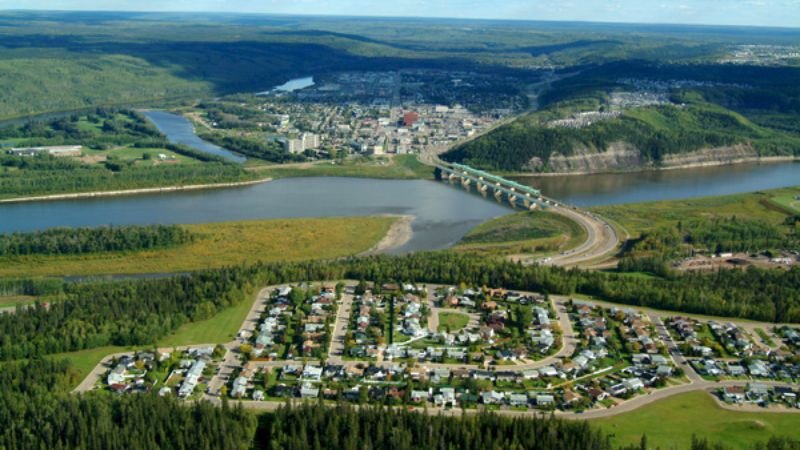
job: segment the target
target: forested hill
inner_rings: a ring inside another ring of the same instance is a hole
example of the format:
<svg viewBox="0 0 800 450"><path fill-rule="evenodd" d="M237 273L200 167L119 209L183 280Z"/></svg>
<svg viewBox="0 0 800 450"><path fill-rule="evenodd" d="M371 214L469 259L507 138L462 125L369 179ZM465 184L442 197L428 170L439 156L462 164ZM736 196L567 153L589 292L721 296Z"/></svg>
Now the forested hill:
<svg viewBox="0 0 800 450"><path fill-rule="evenodd" d="M548 172L592 172L635 169L647 166L669 166L708 162L723 162L743 158L765 156L800 156L800 130L795 119L800 110L800 90L792 80L800 79L800 69L735 67L722 65L700 66L653 66L637 63L621 63L590 69L577 76L559 81L540 100L543 106L541 110L524 116L479 138L463 144L443 155L443 159L493 170Z"/></svg>

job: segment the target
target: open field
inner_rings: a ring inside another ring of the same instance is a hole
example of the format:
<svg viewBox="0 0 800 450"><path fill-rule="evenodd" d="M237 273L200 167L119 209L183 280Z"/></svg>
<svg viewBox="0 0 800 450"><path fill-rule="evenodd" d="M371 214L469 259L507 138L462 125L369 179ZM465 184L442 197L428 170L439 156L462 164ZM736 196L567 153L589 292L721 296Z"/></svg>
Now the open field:
<svg viewBox="0 0 800 450"><path fill-rule="evenodd" d="M248 293L243 301L232 307L226 308L209 319L185 324L172 334L158 341L158 347L164 347L210 343L226 343L234 340L256 298L256 293Z"/></svg>
<svg viewBox="0 0 800 450"><path fill-rule="evenodd" d="M694 218L731 217L736 216L751 219L759 219L774 224L781 224L785 221L787 212L775 205L782 204L781 200L791 198L795 195L800 195L800 187L794 187L760 192L711 197L632 204L606 206L589 208L594 212L613 220L621 225L634 236L644 231L669 225L673 226L679 222Z"/></svg>
<svg viewBox="0 0 800 450"><path fill-rule="evenodd" d="M40 255L0 258L0 277L15 277L121 274L179 272L205 269L246 263L311 259L327 259L358 254L371 248L383 238L396 218L392 217L353 217L349 218L289 219L185 225L187 229L198 237L193 243L175 248L146 251L79 255L44 256Z"/></svg>
<svg viewBox="0 0 800 450"><path fill-rule="evenodd" d="M37 299L36 297L23 295L17 295L13 296L0 296L0 307L12 307L20 305L24 305L34 303Z"/></svg>
<svg viewBox="0 0 800 450"><path fill-rule="evenodd" d="M469 232L454 249L458 251L487 254L549 253L574 247L587 240L586 231L580 225L564 216L540 211L534 212L524 212L495 219L479 225Z"/></svg>
<svg viewBox="0 0 800 450"><path fill-rule="evenodd" d="M433 179L433 169L423 164L413 155L397 155L392 157L361 157L339 161L328 161L312 164L298 164L282 166L254 166L250 169L273 178L294 177L329 176L392 179Z"/></svg>
<svg viewBox="0 0 800 450"><path fill-rule="evenodd" d="M795 414L738 412L720 408L706 392L698 391L675 396L624 414L591 421L593 425L599 426L602 430L613 435L612 440L614 444L621 445L639 444L642 433L646 434L648 446L668 449L677 448L688 448L692 435L706 438L713 442L723 443L732 448L752 448L756 443L765 441L770 435L784 435L796 439L800 438L800 418Z"/></svg>
<svg viewBox="0 0 800 450"><path fill-rule="evenodd" d="M449 330L449 332L456 332L464 328L469 322L470 318L465 314L449 312L440 312L438 317L439 321L438 331L442 331Z"/></svg>

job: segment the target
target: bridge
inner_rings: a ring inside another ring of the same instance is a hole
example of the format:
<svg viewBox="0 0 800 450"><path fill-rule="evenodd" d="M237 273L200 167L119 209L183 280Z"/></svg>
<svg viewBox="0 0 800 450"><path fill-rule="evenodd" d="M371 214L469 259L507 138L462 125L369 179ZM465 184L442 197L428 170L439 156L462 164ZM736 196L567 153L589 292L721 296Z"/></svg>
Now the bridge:
<svg viewBox="0 0 800 450"><path fill-rule="evenodd" d="M529 210L544 209L553 206L558 206L555 201L545 198L539 190L466 165L454 163L437 163L436 168L441 172L441 179L452 183L460 183L466 190L470 190L473 185L482 195L486 196L490 193L499 201L507 200L512 207L522 207Z"/></svg>

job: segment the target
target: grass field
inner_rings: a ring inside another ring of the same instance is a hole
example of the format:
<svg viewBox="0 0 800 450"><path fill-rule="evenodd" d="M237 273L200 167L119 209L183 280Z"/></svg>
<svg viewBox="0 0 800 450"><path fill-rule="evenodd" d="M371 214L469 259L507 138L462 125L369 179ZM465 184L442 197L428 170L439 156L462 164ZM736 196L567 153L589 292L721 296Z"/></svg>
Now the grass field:
<svg viewBox="0 0 800 450"><path fill-rule="evenodd" d="M565 217L560 215L539 211L533 212L523 212L516 214L497 218L479 225L469 232L455 248L458 251L485 254L549 253L570 248L578 245L586 239L586 232L580 225Z"/></svg>
<svg viewBox="0 0 800 450"><path fill-rule="evenodd" d="M19 305L24 305L34 303L37 299L37 297L21 295L14 296L0 296L0 307L11 307Z"/></svg>
<svg viewBox="0 0 800 450"><path fill-rule="evenodd" d="M759 192L711 197L632 204L615 205L590 208L591 210L620 224L635 237L643 231L676 224L687 219L737 216L752 219L760 219L775 224L782 224L788 213L786 201L800 194L800 187L795 187Z"/></svg>
<svg viewBox="0 0 800 450"><path fill-rule="evenodd" d="M233 307L223 310L210 319L185 325L181 327L174 333L158 341L155 346L160 348L185 345L226 343L232 341L240 328L256 298L256 293L247 296L245 300ZM147 348L151 348L154 346L129 347L107 346L98 348L66 353L55 354L48 357L55 359L66 359L70 360L80 375L79 379L83 380L94 367L106 356L110 354Z"/></svg>
<svg viewBox="0 0 800 450"><path fill-rule="evenodd" d="M698 391L672 397L630 412L607 418L594 420L590 423L613 435L612 440L615 445L639 444L642 433L646 434L649 448L659 447L665 449L688 448L693 434L717 442L724 443L726 447L746 449L766 440L772 435L784 435L800 440L800 415L762 412L744 412L732 411L720 408L707 393Z"/></svg>
<svg viewBox="0 0 800 450"><path fill-rule="evenodd" d="M256 293L247 296L245 300L234 306L221 311L212 318L202 321L185 324L174 333L158 341L158 347L165 347L207 343L212 344L231 342L235 338L256 298Z"/></svg>
<svg viewBox="0 0 800 450"><path fill-rule="evenodd" d="M423 164L413 155L395 155L397 156L361 157L339 161L330 161L313 164L294 165L286 167L276 166L255 166L250 169L256 170L261 174L267 175L273 178L294 177L329 176L389 179L433 179L433 172L432 168Z"/></svg>
<svg viewBox="0 0 800 450"><path fill-rule="evenodd" d="M175 248L147 251L119 253L102 253L85 255L33 256L0 258L0 277L15 277L155 273L190 271L245 263L313 259L326 259L358 254L369 249L382 239L396 218L391 217L353 217L349 218L289 219L218 223L184 226L198 237L195 242Z"/></svg>
<svg viewBox="0 0 800 450"><path fill-rule="evenodd" d="M460 313L450 312L441 312L439 315L439 321L438 332L449 330L449 332L455 332L464 328L469 323L469 316Z"/></svg>

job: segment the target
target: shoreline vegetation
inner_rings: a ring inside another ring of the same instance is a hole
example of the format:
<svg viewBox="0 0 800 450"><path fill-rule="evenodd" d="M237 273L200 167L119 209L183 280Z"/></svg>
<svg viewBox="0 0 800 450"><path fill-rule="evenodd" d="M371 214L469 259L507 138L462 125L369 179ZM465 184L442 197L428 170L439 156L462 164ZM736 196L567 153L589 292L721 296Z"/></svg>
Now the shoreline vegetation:
<svg viewBox="0 0 800 450"><path fill-rule="evenodd" d="M399 220L397 216L275 219L179 225L195 237L191 243L167 248L133 251L111 252L71 255L31 255L0 257L0 278L31 277L95 276L158 273L180 273L245 264L321 259L328 260L355 255L374 249L383 242L384 247L379 252L391 244L401 245L407 225L392 225Z"/></svg>
<svg viewBox="0 0 800 450"><path fill-rule="evenodd" d="M270 182L274 178L268 177L261 179L248 181L206 184L170 186L122 190L106 191L99 191L76 193L55 194L39 196L33 196L5 199L0 199L0 204L7 203L15 203L45 201L65 200L100 197L107 197L161 193L200 190L248 186Z"/></svg>

